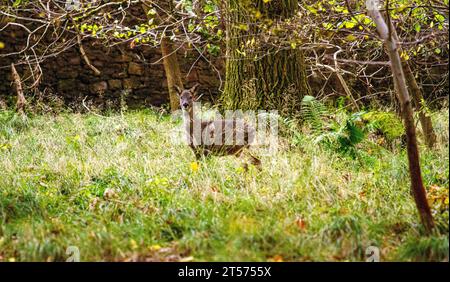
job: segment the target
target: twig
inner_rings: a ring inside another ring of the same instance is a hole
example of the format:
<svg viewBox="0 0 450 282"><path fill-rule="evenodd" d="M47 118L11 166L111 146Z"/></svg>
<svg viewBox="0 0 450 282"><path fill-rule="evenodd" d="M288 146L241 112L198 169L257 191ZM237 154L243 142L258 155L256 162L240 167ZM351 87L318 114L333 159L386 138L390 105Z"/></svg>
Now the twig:
<svg viewBox="0 0 450 282"><path fill-rule="evenodd" d="M102 73L93 65L92 65L86 53L82 44L82 41L81 36L78 32L77 37L77 39L81 55L84 60L86 64L95 74L96 75L98 76Z"/></svg>

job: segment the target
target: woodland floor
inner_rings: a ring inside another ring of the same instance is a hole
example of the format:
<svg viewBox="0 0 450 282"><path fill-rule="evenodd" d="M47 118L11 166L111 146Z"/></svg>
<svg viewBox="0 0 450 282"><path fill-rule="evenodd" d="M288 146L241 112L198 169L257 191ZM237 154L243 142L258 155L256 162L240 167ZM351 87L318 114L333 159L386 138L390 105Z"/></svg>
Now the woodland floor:
<svg viewBox="0 0 450 282"><path fill-rule="evenodd" d="M387 148L367 139L361 143L356 157L349 157L311 141L305 132L298 132L295 145L287 135L278 152L262 156L262 171L252 167L246 172L242 167L242 160L234 157L212 158L197 162L188 146L172 144L171 133L180 124L169 116L151 111L138 111L106 115L63 113L55 115L36 115L25 120L9 112L0 112L0 261L65 261L69 255L65 253L69 246L78 247L82 261L365 261L365 250L370 246L379 247L382 261L448 261L449 251L448 222L449 152L448 109L432 114L438 136L438 144L432 151L420 144L423 175L438 227L434 236L424 237L410 190L405 149L399 144Z"/></svg>

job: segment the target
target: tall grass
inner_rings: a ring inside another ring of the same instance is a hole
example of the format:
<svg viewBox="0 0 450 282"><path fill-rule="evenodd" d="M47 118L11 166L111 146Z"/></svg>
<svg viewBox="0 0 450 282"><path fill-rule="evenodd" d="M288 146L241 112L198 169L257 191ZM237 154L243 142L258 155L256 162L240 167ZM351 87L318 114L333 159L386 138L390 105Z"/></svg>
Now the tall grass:
<svg viewBox="0 0 450 282"><path fill-rule="evenodd" d="M0 112L0 261L63 261L67 259L66 249L70 246L79 247L81 261L165 260L262 261L365 261L365 249L370 246L379 247L382 261L448 260L449 245L448 236L448 110L433 115L440 142L435 150L420 149L426 188L432 187L438 203L442 196L445 204L434 209L439 228L432 237L424 238L410 191L405 150L399 145L393 150L385 148L369 139L358 145L359 155L355 158L316 143L302 130L285 134L280 151L262 155L263 167L261 171L251 167L249 171L242 170L242 160L234 157L209 158L197 163L188 146L173 145L171 132L180 124L168 116L151 111L137 111L103 117L92 114L71 114L36 116L24 120L9 112Z"/></svg>

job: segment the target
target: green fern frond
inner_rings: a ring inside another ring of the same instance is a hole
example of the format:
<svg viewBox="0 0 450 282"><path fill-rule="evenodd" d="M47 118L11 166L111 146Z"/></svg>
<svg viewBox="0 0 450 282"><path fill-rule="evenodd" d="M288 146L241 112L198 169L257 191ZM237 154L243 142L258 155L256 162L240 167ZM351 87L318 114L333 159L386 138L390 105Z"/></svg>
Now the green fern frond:
<svg viewBox="0 0 450 282"><path fill-rule="evenodd" d="M309 96L305 96L301 103L301 116L303 121L307 124L311 126L314 131L320 131L324 128L324 123L323 119L327 114L326 106L315 98L316 97Z"/></svg>

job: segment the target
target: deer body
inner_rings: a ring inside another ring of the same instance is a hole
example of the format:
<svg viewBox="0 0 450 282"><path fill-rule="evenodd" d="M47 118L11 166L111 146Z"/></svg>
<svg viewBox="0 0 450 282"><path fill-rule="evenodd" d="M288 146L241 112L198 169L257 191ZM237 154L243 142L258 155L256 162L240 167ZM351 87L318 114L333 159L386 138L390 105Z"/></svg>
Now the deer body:
<svg viewBox="0 0 450 282"><path fill-rule="evenodd" d="M221 119L205 121L196 118L194 114L194 109L193 104L195 100L195 91L198 86L195 86L188 90L178 90L180 97L180 104L182 108L185 130L187 141L197 158L204 156L214 155L221 156L231 155L240 156L244 149L248 149L255 140L256 132L253 126L240 119ZM251 155L252 163L260 165L260 161Z"/></svg>

